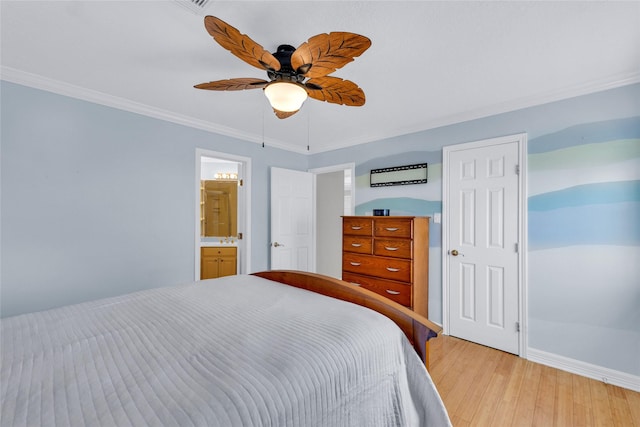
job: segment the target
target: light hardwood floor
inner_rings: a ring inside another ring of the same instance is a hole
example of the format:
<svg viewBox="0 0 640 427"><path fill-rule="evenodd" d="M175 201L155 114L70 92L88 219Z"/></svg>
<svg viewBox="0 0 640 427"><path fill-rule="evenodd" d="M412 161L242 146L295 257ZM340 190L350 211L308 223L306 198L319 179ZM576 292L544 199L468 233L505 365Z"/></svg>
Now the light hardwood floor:
<svg viewBox="0 0 640 427"><path fill-rule="evenodd" d="M525 360L514 355L448 336L441 335L430 343L430 373L449 413L454 427L509 426L640 426L640 393L635 392Z"/></svg>

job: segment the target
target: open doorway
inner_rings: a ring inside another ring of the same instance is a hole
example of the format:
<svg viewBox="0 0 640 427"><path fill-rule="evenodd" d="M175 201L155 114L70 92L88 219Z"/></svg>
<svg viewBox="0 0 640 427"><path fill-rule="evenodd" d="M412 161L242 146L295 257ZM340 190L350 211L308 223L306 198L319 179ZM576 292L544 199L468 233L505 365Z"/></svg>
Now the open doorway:
<svg viewBox="0 0 640 427"><path fill-rule="evenodd" d="M250 273L250 172L251 168L250 159L238 156L201 149L196 149L195 186L196 191L195 228L195 254L194 279L219 277L223 275Z"/></svg>
<svg viewBox="0 0 640 427"><path fill-rule="evenodd" d="M355 209L354 198L355 163L350 163L309 170L315 177L315 206L314 211L316 228L315 233L316 272L341 279L342 271L342 215L353 215Z"/></svg>

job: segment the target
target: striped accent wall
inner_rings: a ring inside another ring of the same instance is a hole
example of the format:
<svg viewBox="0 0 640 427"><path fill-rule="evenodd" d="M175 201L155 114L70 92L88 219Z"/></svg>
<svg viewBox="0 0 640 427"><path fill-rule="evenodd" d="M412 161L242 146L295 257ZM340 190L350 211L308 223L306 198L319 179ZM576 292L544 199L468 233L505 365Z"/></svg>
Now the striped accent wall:
<svg viewBox="0 0 640 427"><path fill-rule="evenodd" d="M587 123L530 138L528 144L528 266L529 347L640 376L640 207L640 116L626 118ZM414 151L375 158L356 167L356 215L370 215L374 208L389 208L392 215L431 216L442 211L442 152L438 151ZM428 184L397 187L369 188L369 170L376 168L411 164L428 162ZM441 284L441 226L432 222L430 226L430 283ZM441 289L433 285L430 289L430 317L438 321L442 320Z"/></svg>
<svg viewBox="0 0 640 427"><path fill-rule="evenodd" d="M620 127L624 134L618 139L616 135L606 135L604 140L581 144L566 147L567 141L577 129L550 135L556 138L558 149L550 147L545 151L535 153L537 139L530 141L529 165L529 250L591 244L623 246L640 246L640 117L622 121L625 126L628 122L636 124L636 136L630 135L627 126ZM543 144L549 146L550 137L542 138ZM584 129L585 133L593 129L595 125L591 124ZM610 128L610 122L602 122L601 127Z"/></svg>
<svg viewBox="0 0 640 427"><path fill-rule="evenodd" d="M528 229L529 245L529 341L530 347L601 366L613 367L636 375L640 372L640 116L576 126L530 140L528 161L529 169Z"/></svg>

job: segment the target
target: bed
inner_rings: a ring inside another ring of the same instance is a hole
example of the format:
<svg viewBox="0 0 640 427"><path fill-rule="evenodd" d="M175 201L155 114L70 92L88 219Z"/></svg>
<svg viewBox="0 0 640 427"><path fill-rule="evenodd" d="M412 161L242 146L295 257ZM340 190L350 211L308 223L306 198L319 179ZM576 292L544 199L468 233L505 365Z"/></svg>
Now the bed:
<svg viewBox="0 0 640 427"><path fill-rule="evenodd" d="M316 426L450 426L448 415L424 365L427 340L439 332L438 326L407 309L373 293L338 280L315 274L289 271L274 271L241 275L149 290L1 320L0 426Z"/></svg>

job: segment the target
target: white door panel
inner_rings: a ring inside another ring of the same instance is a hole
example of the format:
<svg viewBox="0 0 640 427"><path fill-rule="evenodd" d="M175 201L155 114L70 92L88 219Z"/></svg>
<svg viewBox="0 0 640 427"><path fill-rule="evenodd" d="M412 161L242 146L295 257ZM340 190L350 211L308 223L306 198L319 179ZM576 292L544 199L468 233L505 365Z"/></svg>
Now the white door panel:
<svg viewBox="0 0 640 427"><path fill-rule="evenodd" d="M307 271L311 270L312 245L313 203L313 175L307 172L275 168L271 168L271 269L287 269Z"/></svg>
<svg viewBox="0 0 640 427"><path fill-rule="evenodd" d="M448 249L445 265L447 269L449 304L448 310L449 334L458 337L513 353L518 353L519 343L518 323L519 319L519 262L517 248L519 233L519 179L517 170L519 161L519 150L518 141L504 143L489 143L475 147L457 149L451 146L447 157Z"/></svg>

